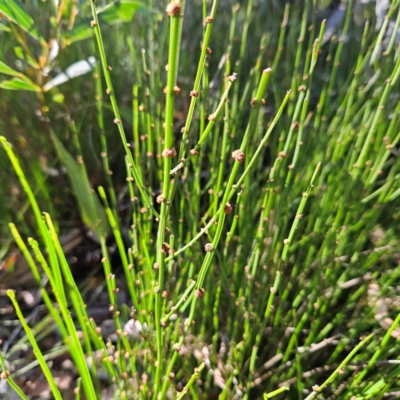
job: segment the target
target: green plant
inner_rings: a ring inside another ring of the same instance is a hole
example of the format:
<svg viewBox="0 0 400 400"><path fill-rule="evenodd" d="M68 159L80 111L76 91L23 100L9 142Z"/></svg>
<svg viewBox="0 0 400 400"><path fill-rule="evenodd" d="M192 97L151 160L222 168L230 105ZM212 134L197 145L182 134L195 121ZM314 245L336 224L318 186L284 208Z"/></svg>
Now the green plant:
<svg viewBox="0 0 400 400"><path fill-rule="evenodd" d="M76 397L101 398L101 375L117 398L212 398L317 398L364 399L397 396L399 373L396 292L398 274L399 164L398 149L400 123L398 98L400 55L395 29L391 34L388 22L399 22L398 0L393 1L379 33L372 30L366 18L375 18L372 8L348 1L340 24L333 25L327 2L305 0L279 7L272 2L249 0L231 8L224 2L172 2L165 6L155 2L119 1L107 8L90 0L91 18L83 4L72 1L24 4L0 1L0 10L6 18L0 33L21 44L14 52L23 63L0 62L0 72L14 78L0 82L2 89L30 90L29 99L40 112L28 119L35 133L25 142L2 122L2 144L33 210L22 236L11 223L11 234L27 260L61 341L75 366ZM69 265L58 238L62 218L78 217L95 233L101 250L105 284L114 323L114 335L102 335L85 304L86 298ZM66 193L58 182L50 182L34 152L23 149L22 142L30 149L43 142L46 156L64 180L63 163L79 213L53 205L51 193ZM65 91L43 73L57 63L71 65L72 53L87 61L96 52L100 58L81 70L95 74L69 80ZM44 355L30 331L12 291L7 291L55 397L59 395ZM24 132L24 121L18 118L17 100L26 92L8 93L3 107L11 112L10 125ZM119 289L107 241L114 240L127 287ZM45 8L54 17L48 37L36 19ZM20 364L3 375L15 389ZM86 125L94 124L96 144L85 142ZM62 43L58 58L49 57L54 41ZM22 215L20 204L15 198L10 215ZM1 46L3 60L11 60L9 45ZM28 237L31 254L24 242L25 235L39 235L39 243ZM121 289L129 295L128 306L116 295ZM37 160L31 171L19 162ZM121 202L129 202L128 212L118 212ZM80 110L74 111L76 93L80 94ZM41 279L41 273L49 279L47 287ZM103 178L94 178L102 167ZM82 15L75 20L77 6ZM48 142L38 134L41 128Z"/></svg>

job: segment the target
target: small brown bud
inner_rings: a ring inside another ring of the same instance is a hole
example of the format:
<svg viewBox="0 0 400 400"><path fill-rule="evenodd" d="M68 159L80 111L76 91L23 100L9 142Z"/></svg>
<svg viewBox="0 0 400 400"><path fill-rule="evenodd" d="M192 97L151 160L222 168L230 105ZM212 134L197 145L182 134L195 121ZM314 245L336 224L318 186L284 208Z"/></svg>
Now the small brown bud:
<svg viewBox="0 0 400 400"><path fill-rule="evenodd" d="M198 299L199 298L203 297L205 293L205 289L203 288L199 288L201 289L196 290L195 295Z"/></svg>
<svg viewBox="0 0 400 400"><path fill-rule="evenodd" d="M240 163L244 161L245 157L245 153L239 149L232 152L232 158L233 158L238 162Z"/></svg>
<svg viewBox="0 0 400 400"><path fill-rule="evenodd" d="M161 194L157 196L156 201L159 205L161 203L164 202L165 199L163 195L164 194Z"/></svg>
<svg viewBox="0 0 400 400"><path fill-rule="evenodd" d="M298 130L299 126L299 122L295 121L291 126L292 129L294 130Z"/></svg>
<svg viewBox="0 0 400 400"><path fill-rule="evenodd" d="M0 374L0 379L6 379L10 376L10 372L7 370L3 371Z"/></svg>
<svg viewBox="0 0 400 400"><path fill-rule="evenodd" d="M193 155L198 155L198 151L196 149L192 149L191 151L190 149L190 154Z"/></svg>
<svg viewBox="0 0 400 400"><path fill-rule="evenodd" d="M215 115L213 114L211 114L208 116L208 120L211 121L215 121L216 119Z"/></svg>
<svg viewBox="0 0 400 400"><path fill-rule="evenodd" d="M164 255L165 254L169 253L170 249L170 247L168 243L165 242L162 244L161 251Z"/></svg>
<svg viewBox="0 0 400 400"><path fill-rule="evenodd" d="M228 76L228 77L227 79L231 82L235 81L237 76L237 75L236 73L232 73L232 75Z"/></svg>
<svg viewBox="0 0 400 400"><path fill-rule="evenodd" d="M171 17L180 15L181 7L181 3L177 1L173 1L167 5L166 10L167 14Z"/></svg>
<svg viewBox="0 0 400 400"><path fill-rule="evenodd" d="M121 120L117 118L115 118L114 121L115 124L117 124L121 123Z"/></svg>
<svg viewBox="0 0 400 400"><path fill-rule="evenodd" d="M287 154L286 153L285 151L281 151L280 153L279 151L279 157L281 158L285 158Z"/></svg>
<svg viewBox="0 0 400 400"><path fill-rule="evenodd" d="M232 206L228 201L225 206L224 212L226 213L224 214L227 214L231 212L232 210Z"/></svg>
<svg viewBox="0 0 400 400"><path fill-rule="evenodd" d="M162 156L165 158L172 158L176 156L177 154L176 150L173 148L169 148L171 149L164 149L162 153Z"/></svg>
<svg viewBox="0 0 400 400"><path fill-rule="evenodd" d="M206 252L210 252L212 249L212 245L211 243L207 243L204 248Z"/></svg>
<svg viewBox="0 0 400 400"><path fill-rule="evenodd" d="M180 93L181 89L177 86L174 86L173 93L174 91L175 96L176 96Z"/></svg>
<svg viewBox="0 0 400 400"><path fill-rule="evenodd" d="M306 90L306 89L305 85L301 85L300 87L299 85L298 91L302 91Z"/></svg>
<svg viewBox="0 0 400 400"><path fill-rule="evenodd" d="M212 22L213 22L213 18L211 16L207 16L205 19L205 23L208 24Z"/></svg>
<svg viewBox="0 0 400 400"><path fill-rule="evenodd" d="M206 52L208 53L206 54L211 54L212 52L211 48L207 47Z"/></svg>
<svg viewBox="0 0 400 400"><path fill-rule="evenodd" d="M250 103L252 107L253 106L256 104L257 100L256 98L253 98Z"/></svg>
<svg viewBox="0 0 400 400"><path fill-rule="evenodd" d="M90 26L93 27L97 26L96 20L95 22L93 19L90 23Z"/></svg>
<svg viewBox="0 0 400 400"><path fill-rule="evenodd" d="M283 243L286 245L290 244L289 243L289 239L285 238L287 239L284 239Z"/></svg>
<svg viewBox="0 0 400 400"><path fill-rule="evenodd" d="M199 94L198 91L193 90L191 91L190 92L190 96L193 97L198 97Z"/></svg>
<svg viewBox="0 0 400 400"><path fill-rule="evenodd" d="M111 66L107 66L107 70L110 71L112 70L112 67Z"/></svg>

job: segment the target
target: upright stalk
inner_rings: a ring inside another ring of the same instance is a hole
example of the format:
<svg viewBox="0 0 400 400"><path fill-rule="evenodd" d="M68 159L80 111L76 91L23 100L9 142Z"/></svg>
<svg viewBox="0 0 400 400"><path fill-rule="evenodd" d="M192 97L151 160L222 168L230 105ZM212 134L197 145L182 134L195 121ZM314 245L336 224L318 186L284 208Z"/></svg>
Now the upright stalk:
<svg viewBox="0 0 400 400"><path fill-rule="evenodd" d="M176 74L178 62L177 56L178 48L180 27L181 5L179 2L172 2L168 4L166 11L170 18L170 34L169 45L168 72L166 94L165 129L164 149L162 153L164 160L164 164L162 194L158 197L161 207L157 236L156 253L156 260L158 271L158 283L154 290L155 292L155 319L157 350L157 364L155 386L153 398L157 398L160 388L164 362L163 357L164 353L163 348L163 335L161 323L162 303L163 297L165 265L165 254L168 252L167 247L164 243L166 227L170 204L170 180L171 158L177 155L173 145L173 123L174 97L177 90L176 84Z"/></svg>
<svg viewBox="0 0 400 400"><path fill-rule="evenodd" d="M99 21L97 16L97 12L94 0L91 0L91 5L93 21L90 23L94 30L99 51L103 71L107 87L106 92L109 95L111 104L114 114L114 122L118 127L118 128L125 152L127 154L130 166L134 178L136 182L144 203L155 216L158 217L158 213L154 209L152 202L144 187L141 177L129 147L131 147L127 141L120 114L110 75L112 67L108 65L105 52L101 33L99 25Z"/></svg>

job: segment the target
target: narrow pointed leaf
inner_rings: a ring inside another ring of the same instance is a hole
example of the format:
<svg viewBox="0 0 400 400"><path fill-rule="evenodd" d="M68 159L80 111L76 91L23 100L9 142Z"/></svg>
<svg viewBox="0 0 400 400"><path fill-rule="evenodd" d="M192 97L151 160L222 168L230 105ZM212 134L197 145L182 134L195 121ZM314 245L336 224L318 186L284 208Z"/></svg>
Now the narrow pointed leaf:
<svg viewBox="0 0 400 400"><path fill-rule="evenodd" d="M0 73L6 74L7 75L15 76L19 76L22 74L17 71L13 69L4 63L5 62L0 61Z"/></svg>
<svg viewBox="0 0 400 400"><path fill-rule="evenodd" d="M108 224L106 215L104 209L97 196L92 190L86 175L77 163L53 132L52 136L54 144L61 161L65 165L80 212L81 218L86 225L100 236L108 232Z"/></svg>
<svg viewBox="0 0 400 400"><path fill-rule="evenodd" d="M0 88L4 89L13 90L23 90L39 92L41 91L41 88L32 82L28 80L23 80L20 78L14 78L10 80L1 81L0 84Z"/></svg>
<svg viewBox="0 0 400 400"><path fill-rule="evenodd" d="M16 0L0 0L0 12L4 14L7 18L16 24L22 29L36 39L43 45L46 45L46 41L41 37L36 28L33 20L24 9L22 4Z"/></svg>

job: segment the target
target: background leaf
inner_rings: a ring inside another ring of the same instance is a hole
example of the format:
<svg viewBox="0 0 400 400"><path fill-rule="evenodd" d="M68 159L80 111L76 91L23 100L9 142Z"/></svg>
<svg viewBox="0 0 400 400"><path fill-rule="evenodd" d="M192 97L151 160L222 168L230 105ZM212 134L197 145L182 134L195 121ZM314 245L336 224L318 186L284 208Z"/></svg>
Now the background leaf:
<svg viewBox="0 0 400 400"><path fill-rule="evenodd" d="M22 29L28 33L33 37L39 41L42 45L46 46L46 41L41 37L36 28L33 20L26 12L21 4L15 0L0 0L0 10L5 16L16 24Z"/></svg>
<svg viewBox="0 0 400 400"><path fill-rule="evenodd" d="M0 73L6 74L7 75L15 76L19 76L22 74L17 71L13 69L4 63L5 62L0 61Z"/></svg>
<svg viewBox="0 0 400 400"><path fill-rule="evenodd" d="M151 14L151 10L141 2L136 0L119 0L107 6L98 12L100 22L106 23L110 25L117 23L131 21L136 11L138 11L147 14ZM92 36L92 29L90 26L91 19L86 19L81 23L74 27L73 31L67 31L62 34L62 36L67 42L69 44L88 38Z"/></svg>
<svg viewBox="0 0 400 400"><path fill-rule="evenodd" d="M28 80L24 80L20 78L13 78L13 79L0 82L0 88L11 90L22 90L33 91L37 92L41 91L41 88L32 82Z"/></svg>
<svg viewBox="0 0 400 400"><path fill-rule="evenodd" d="M52 138L61 161L65 166L72 185L73 192L77 200L82 220L87 226L99 235L105 235L108 231L108 224L106 215L104 209L95 193L91 189L90 184L84 171L65 148L54 133L52 133Z"/></svg>

